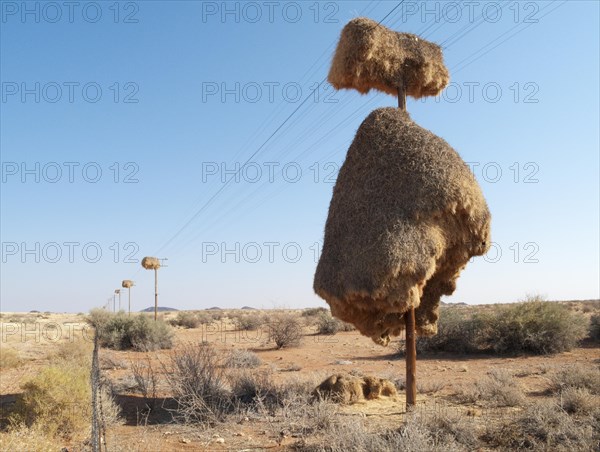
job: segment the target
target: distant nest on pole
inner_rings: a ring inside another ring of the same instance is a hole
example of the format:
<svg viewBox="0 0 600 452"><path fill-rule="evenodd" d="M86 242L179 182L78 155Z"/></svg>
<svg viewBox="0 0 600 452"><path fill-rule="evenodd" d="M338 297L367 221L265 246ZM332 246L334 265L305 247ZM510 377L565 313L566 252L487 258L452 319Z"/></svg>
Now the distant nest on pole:
<svg viewBox="0 0 600 452"><path fill-rule="evenodd" d="M122 283L122 287L125 288L130 288L134 286L134 282L131 280L123 280Z"/></svg>
<svg viewBox="0 0 600 452"><path fill-rule="evenodd" d="M141 264L144 269L151 270L159 269L161 265L159 259L155 257L144 257L142 260Z"/></svg>
<svg viewBox="0 0 600 452"><path fill-rule="evenodd" d="M396 32L387 28L368 18L357 18L352 20L343 28L327 80L337 89L355 89L364 95L373 88L394 96L398 96L398 87L403 86L407 95L417 99L422 97L438 95L449 83L449 73L444 63L441 47L431 42L424 40L413 34Z"/></svg>

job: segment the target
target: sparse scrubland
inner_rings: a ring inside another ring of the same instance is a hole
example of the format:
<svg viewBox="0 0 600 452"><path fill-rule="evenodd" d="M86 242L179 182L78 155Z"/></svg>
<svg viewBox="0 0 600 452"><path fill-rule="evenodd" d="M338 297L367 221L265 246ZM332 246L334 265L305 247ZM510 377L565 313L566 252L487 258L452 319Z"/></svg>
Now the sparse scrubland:
<svg viewBox="0 0 600 452"><path fill-rule="evenodd" d="M535 298L523 303L493 306L442 306L438 336L419 339L418 394L416 410L406 414L404 407L404 368L401 339L391 350L377 347L321 308L299 311L194 311L163 314L157 323L150 315L131 315L93 310L81 325L99 334L102 381L101 398L108 450L261 450L269 448L298 451L376 451L564 450L577 451L600 450L600 358L596 335L600 303L549 303ZM37 354L20 343L16 335L0 347L0 371L3 399L0 415L2 450L90 450L90 372L92 344L90 338L42 345L36 342ZM318 386L334 391L315 391Z"/></svg>

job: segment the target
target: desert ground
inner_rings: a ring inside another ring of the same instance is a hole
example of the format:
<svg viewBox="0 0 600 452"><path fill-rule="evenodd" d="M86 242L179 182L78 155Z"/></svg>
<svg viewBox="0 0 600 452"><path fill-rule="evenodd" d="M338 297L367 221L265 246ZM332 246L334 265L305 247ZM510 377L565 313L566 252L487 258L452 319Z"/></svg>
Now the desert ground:
<svg viewBox="0 0 600 452"><path fill-rule="evenodd" d="M410 450L516 450L598 449L600 410L600 344L591 337L582 338L572 350L546 354L433 351L419 351L417 373L418 393L417 404L410 414L406 412L403 385L405 372L401 336L384 348L350 328L328 331L321 322L329 314L321 310L245 310L177 311L159 313L160 320L172 324L172 348L145 351L99 348L99 360L102 377L113 398L120 417L107 424L102 442L108 451L265 450L346 450L348 440L356 450L371 450L388 441L391 451L398 447ZM93 346L94 328L87 322L88 314L30 313L3 313L0 319L2 328L0 380L1 426L1 450L46 450L77 451L90 449L89 410L88 401L74 402L73 415L84 423L75 428L49 432L33 420L13 417L28 390L27 382L48 367L66 365L68 369L84 368L89 376L89 359ZM236 392L236 405L225 410L223 414L194 419L182 419L173 391L173 355L203 347L214 352L215 378L221 378L223 390ZM313 389L327 377L338 374L354 377L373 376L390 380L398 390L397 396L350 400L314 396ZM556 431L577 428L579 438L561 437L544 438L545 432L509 433L533 407L550 405L559 407L567 425L550 426ZM301 326L301 342L278 348L273 342L269 323L279 315L296 318ZM600 301L560 303L585 321L600 314ZM450 306L445 308L465 312L493 310L494 306ZM579 393L566 392L568 375L580 375L581 381L572 384ZM181 326L181 320L193 317L200 320Z"/></svg>

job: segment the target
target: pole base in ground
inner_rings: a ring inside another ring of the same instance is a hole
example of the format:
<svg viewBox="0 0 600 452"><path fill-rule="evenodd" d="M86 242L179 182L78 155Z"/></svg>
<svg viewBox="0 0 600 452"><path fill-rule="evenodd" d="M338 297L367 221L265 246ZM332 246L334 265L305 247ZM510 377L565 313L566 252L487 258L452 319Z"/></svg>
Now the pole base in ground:
<svg viewBox="0 0 600 452"><path fill-rule="evenodd" d="M416 402L416 345L415 322L415 315L414 308L412 308L404 314L406 333L406 410L409 411L415 406Z"/></svg>

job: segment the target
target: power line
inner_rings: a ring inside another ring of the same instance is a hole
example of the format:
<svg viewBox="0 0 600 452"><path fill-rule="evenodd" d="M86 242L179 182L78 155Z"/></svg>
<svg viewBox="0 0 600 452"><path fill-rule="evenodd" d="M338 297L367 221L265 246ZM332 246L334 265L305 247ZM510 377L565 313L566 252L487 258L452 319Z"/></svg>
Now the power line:
<svg viewBox="0 0 600 452"><path fill-rule="evenodd" d="M268 137L246 160L231 178L224 183L190 218L177 230L175 234L168 239L154 254L158 254L169 245L216 199L239 173L269 142L288 122L314 94L326 80L326 76L286 118ZM405 0L402 0L385 16L374 26L378 26L398 8L400 7Z"/></svg>

